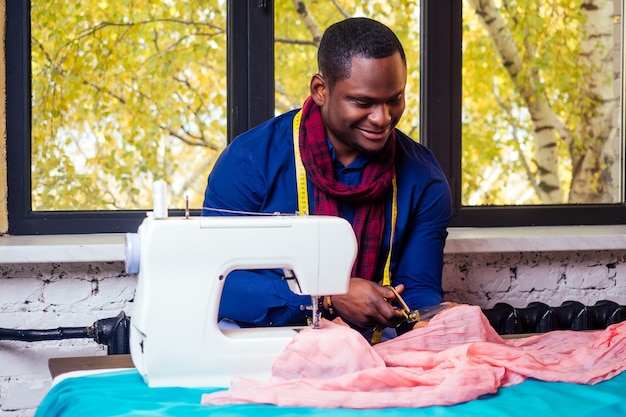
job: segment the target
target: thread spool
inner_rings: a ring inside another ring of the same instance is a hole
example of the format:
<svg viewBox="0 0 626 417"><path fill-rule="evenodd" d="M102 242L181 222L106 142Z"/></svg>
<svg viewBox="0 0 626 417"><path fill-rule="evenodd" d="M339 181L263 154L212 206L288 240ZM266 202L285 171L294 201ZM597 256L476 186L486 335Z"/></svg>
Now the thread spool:
<svg viewBox="0 0 626 417"><path fill-rule="evenodd" d="M158 180L153 183L153 214L155 219L163 219L167 218L168 214L167 203L167 188L165 180Z"/></svg>

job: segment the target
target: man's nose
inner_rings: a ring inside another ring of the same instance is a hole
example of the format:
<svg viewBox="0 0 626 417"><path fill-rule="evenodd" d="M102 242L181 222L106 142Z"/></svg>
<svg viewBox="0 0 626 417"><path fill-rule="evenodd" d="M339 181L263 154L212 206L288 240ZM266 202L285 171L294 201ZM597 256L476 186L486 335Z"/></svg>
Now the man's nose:
<svg viewBox="0 0 626 417"><path fill-rule="evenodd" d="M372 107L372 111L370 114L370 118L371 122L379 126L385 126L389 124L391 120L390 106L386 104L381 104Z"/></svg>

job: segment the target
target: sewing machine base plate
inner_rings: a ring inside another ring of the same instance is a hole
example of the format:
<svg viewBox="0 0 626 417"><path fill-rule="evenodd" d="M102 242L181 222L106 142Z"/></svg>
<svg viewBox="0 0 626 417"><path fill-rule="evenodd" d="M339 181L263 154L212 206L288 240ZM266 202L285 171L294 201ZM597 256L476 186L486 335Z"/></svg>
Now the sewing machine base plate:
<svg viewBox="0 0 626 417"><path fill-rule="evenodd" d="M134 366L130 354L123 354L119 355L97 356L75 357L50 358L48 362L49 370L52 378L67 372L76 371L125 368L133 368Z"/></svg>

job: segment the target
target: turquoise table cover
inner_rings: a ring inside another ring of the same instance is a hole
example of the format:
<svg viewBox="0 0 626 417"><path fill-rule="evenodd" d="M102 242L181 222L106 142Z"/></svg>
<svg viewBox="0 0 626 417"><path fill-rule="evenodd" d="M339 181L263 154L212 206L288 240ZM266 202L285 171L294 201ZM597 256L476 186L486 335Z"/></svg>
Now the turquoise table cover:
<svg viewBox="0 0 626 417"><path fill-rule="evenodd" d="M252 404L219 406L205 406L200 404L202 394L216 390L216 388L149 388L135 369L63 379L52 387L38 408L35 417L75 417L156 416L212 417L271 416L369 417L458 417L469 416L492 417L607 417L626 416L626 372L594 386L528 380L518 385L501 388L496 394L453 406L437 406L422 408L395 408L362 410L291 407Z"/></svg>

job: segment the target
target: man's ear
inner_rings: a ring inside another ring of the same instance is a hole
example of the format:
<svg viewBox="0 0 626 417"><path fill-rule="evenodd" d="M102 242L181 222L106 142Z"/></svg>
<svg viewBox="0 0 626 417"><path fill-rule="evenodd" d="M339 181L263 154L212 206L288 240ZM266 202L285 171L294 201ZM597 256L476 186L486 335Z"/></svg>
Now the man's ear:
<svg viewBox="0 0 626 417"><path fill-rule="evenodd" d="M327 92L327 86L325 81L322 75L318 73L313 76L310 83L310 92L311 96L314 101L318 106L323 106Z"/></svg>

